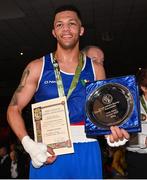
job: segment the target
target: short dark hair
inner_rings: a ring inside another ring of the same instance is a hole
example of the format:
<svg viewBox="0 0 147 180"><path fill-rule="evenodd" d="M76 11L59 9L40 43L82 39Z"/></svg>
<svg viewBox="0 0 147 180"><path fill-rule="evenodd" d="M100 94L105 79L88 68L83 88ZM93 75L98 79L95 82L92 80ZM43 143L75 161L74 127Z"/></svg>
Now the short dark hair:
<svg viewBox="0 0 147 180"><path fill-rule="evenodd" d="M73 5L64 5L59 7L55 10L54 15L54 20L56 15L56 14L61 12L64 11L72 11L76 13L81 22L82 22L82 17L80 11L77 9L78 8Z"/></svg>

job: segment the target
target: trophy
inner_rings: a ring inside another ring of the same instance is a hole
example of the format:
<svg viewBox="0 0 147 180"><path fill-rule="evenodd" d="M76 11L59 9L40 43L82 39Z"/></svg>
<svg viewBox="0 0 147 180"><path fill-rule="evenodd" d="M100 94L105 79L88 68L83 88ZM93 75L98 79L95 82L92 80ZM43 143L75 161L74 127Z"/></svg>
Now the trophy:
<svg viewBox="0 0 147 180"><path fill-rule="evenodd" d="M86 119L85 128L87 135L102 135L110 133L110 127L113 126L118 126L125 129L129 132L139 132L141 131L140 120L140 111L139 94L138 87L136 81L135 76L131 75L127 76L117 77L109 79L96 81L91 83L87 83L86 88L86 113L87 117Z"/></svg>

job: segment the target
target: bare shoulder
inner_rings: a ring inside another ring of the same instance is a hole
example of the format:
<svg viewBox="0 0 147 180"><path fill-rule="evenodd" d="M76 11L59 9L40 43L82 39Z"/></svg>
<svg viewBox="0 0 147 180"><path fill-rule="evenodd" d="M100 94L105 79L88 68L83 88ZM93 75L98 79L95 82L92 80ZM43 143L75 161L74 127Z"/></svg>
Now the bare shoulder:
<svg viewBox="0 0 147 180"><path fill-rule="evenodd" d="M93 61L94 68L96 76L97 81L98 80L105 79L106 77L104 66L101 64Z"/></svg>
<svg viewBox="0 0 147 180"><path fill-rule="evenodd" d="M34 69L35 68L37 68L37 70L41 68L42 68L43 60L43 58L40 58L36 59L30 62L27 66Z"/></svg>
<svg viewBox="0 0 147 180"><path fill-rule="evenodd" d="M37 59L36 59L30 62L26 67L26 69L28 69L32 75L33 75L37 78L39 78L42 68L43 64L43 58L39 58Z"/></svg>
<svg viewBox="0 0 147 180"><path fill-rule="evenodd" d="M43 62L42 58L31 61L28 65L27 65L22 74L22 78L21 76L20 82L17 88L14 93L14 94L10 103L11 106L17 105L17 108L19 105L19 109L21 109L26 106L33 96L36 90L37 85L39 77L40 77L41 70L42 68Z"/></svg>

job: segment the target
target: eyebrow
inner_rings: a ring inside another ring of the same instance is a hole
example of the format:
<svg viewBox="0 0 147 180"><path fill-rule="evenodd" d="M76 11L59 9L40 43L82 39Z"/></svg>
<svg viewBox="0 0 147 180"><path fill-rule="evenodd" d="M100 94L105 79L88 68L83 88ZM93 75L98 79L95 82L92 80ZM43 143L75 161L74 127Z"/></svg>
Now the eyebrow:
<svg viewBox="0 0 147 180"><path fill-rule="evenodd" d="M78 21L78 19L76 19L70 18L69 21ZM57 20L56 23L58 22L62 22L62 20Z"/></svg>

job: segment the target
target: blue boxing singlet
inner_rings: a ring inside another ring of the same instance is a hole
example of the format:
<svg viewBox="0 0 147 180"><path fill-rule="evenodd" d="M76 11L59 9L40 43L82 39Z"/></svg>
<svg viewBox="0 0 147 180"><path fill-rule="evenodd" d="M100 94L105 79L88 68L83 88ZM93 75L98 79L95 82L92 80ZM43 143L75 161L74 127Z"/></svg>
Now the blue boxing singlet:
<svg viewBox="0 0 147 180"><path fill-rule="evenodd" d="M74 154L67 154L58 156L56 161L53 164L45 165L38 169L34 168L31 164L30 169L30 178L53 179L93 179L101 179L102 175L101 154L98 141L95 139L87 138L84 130L84 124L86 116L85 109L86 92L85 87L85 82L90 82L96 80L94 72L93 67L92 61L88 58L84 57L84 64L80 75L78 84L72 93L67 100L71 130L72 137L74 144ZM57 87L56 80L54 72L53 63L52 65L53 60L52 53L50 55L46 55L43 59L43 63L42 72L38 83L38 87L35 94L35 101L38 102L55 98L59 97ZM74 74L64 72L60 70L64 89L66 96L73 78Z"/></svg>
<svg viewBox="0 0 147 180"><path fill-rule="evenodd" d="M76 123L78 123L84 120L85 118L85 87L84 85L85 81L94 81L95 79L93 72L93 70L92 65L90 60L86 61L86 58L84 61L84 64L77 86L71 95L68 100L68 106L70 121L71 124ZM59 97L58 94L57 86L55 76L53 67L52 62L52 54L44 57L44 68L42 74L42 76L40 80L38 88L35 94L35 101L38 102L55 98ZM65 94L66 96L73 78L74 74L72 74L66 73L61 71L61 75L63 83Z"/></svg>

